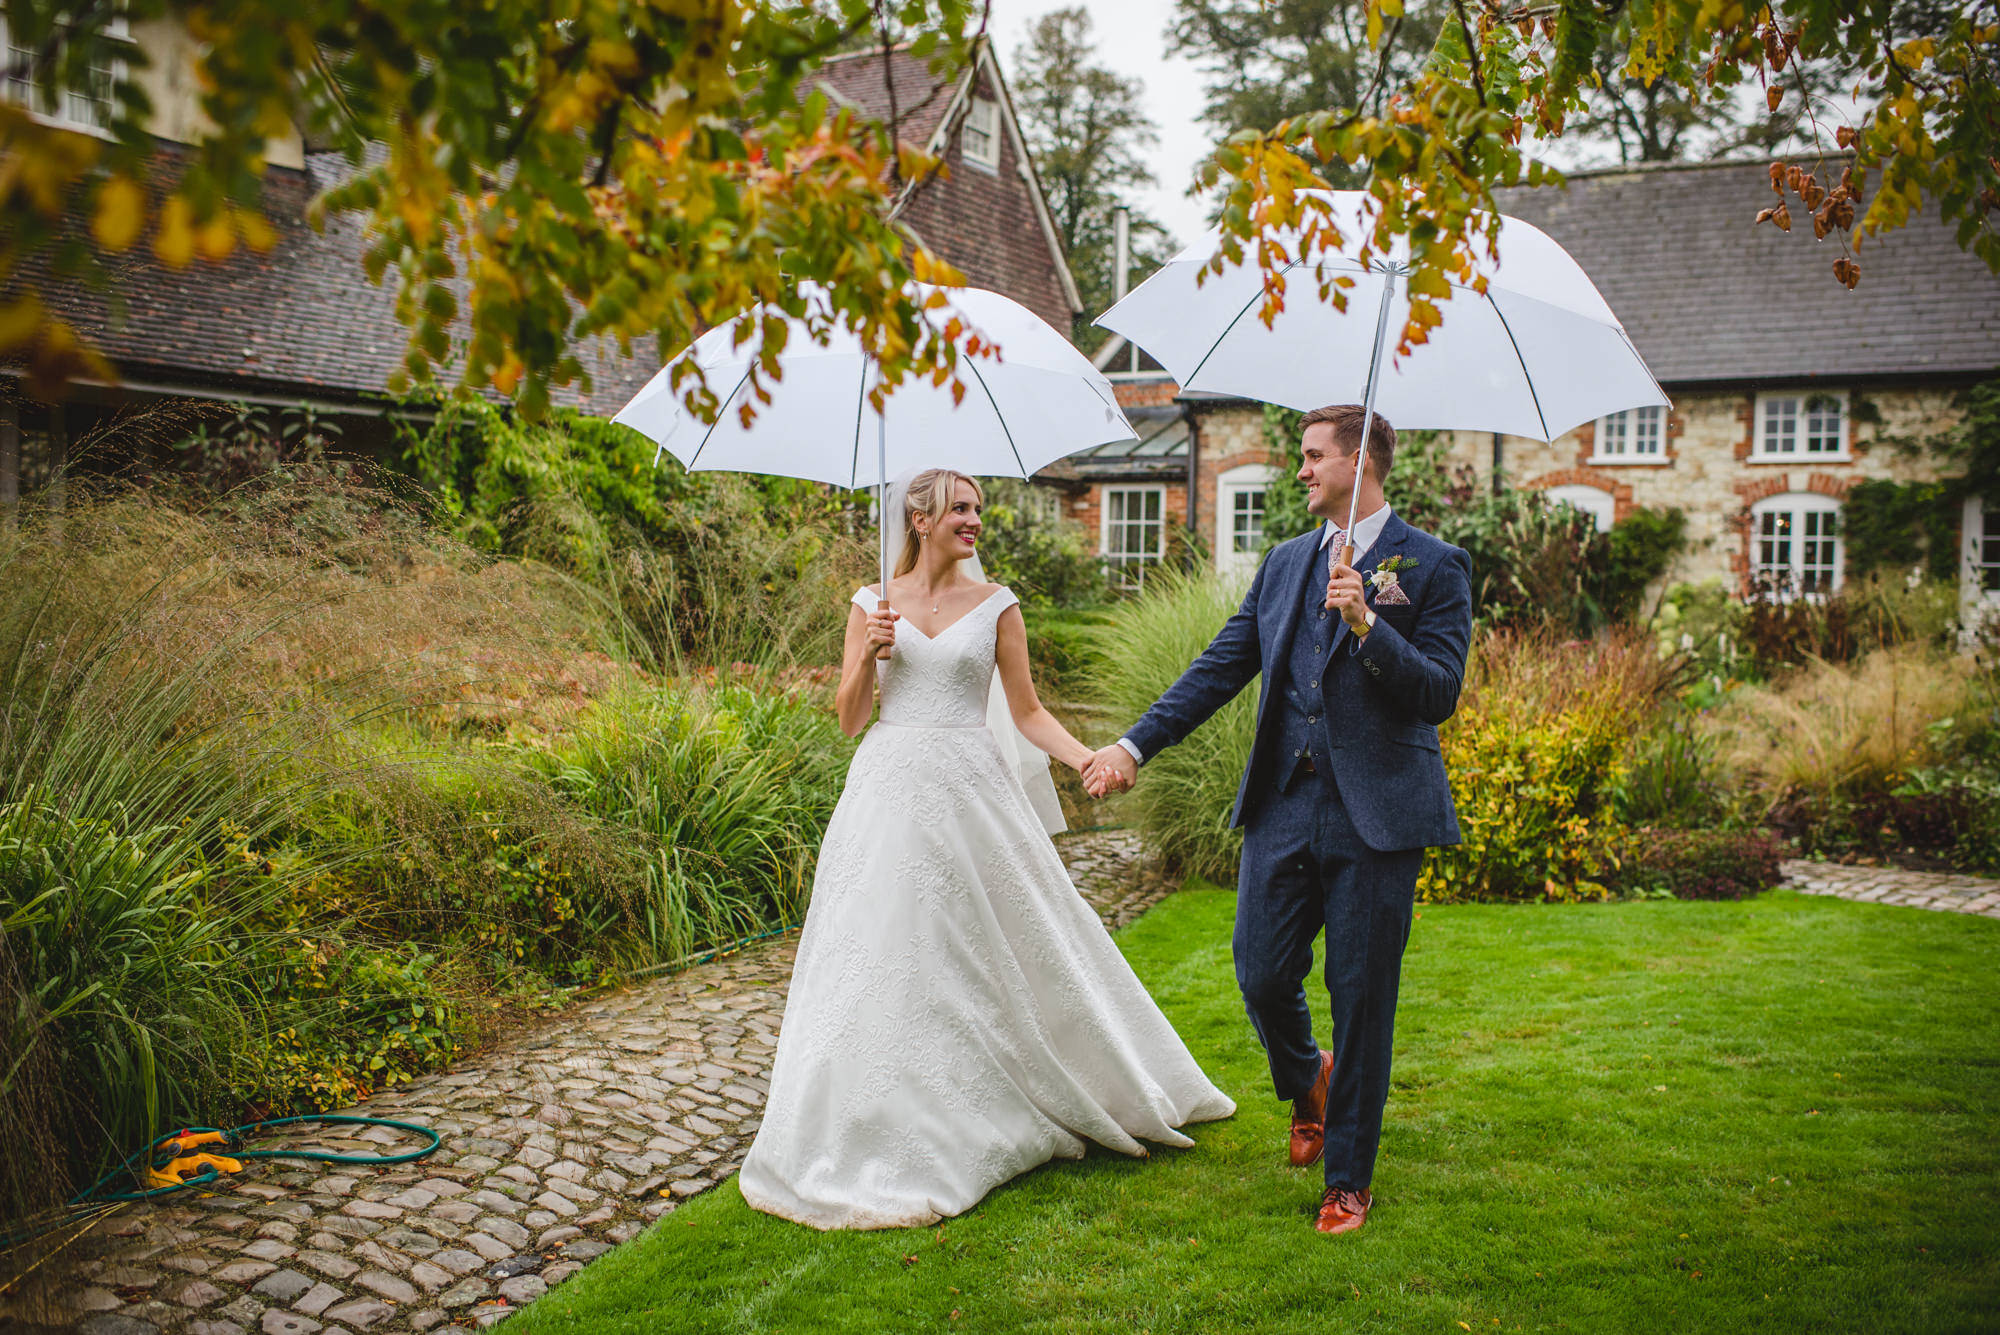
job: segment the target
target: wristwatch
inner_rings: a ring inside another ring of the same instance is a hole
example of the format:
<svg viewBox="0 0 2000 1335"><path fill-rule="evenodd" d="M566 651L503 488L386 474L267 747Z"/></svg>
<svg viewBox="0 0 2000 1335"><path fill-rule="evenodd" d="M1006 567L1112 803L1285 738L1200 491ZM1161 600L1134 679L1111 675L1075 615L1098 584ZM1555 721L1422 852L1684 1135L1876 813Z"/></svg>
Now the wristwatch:
<svg viewBox="0 0 2000 1335"><path fill-rule="evenodd" d="M1365 609L1365 625L1357 634L1357 638L1362 639L1374 628L1377 620L1376 613L1371 609Z"/></svg>

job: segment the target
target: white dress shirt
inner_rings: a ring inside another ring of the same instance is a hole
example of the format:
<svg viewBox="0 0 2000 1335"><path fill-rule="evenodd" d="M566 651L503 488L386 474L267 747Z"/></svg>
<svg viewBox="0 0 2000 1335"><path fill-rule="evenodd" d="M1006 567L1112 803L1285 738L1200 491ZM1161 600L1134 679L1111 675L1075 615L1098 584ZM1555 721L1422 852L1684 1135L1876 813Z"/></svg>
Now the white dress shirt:
<svg viewBox="0 0 2000 1335"><path fill-rule="evenodd" d="M1356 521L1351 540L1355 548L1354 561L1358 564L1379 538L1392 512L1390 506L1385 503L1369 515ZM1340 527L1331 519L1323 523L1318 545L1323 553ZM1127 737L1121 737L1117 742L1139 763L1143 765L1145 758L1136 745ZM1326 573L1330 579L1331 571L1329 562Z"/></svg>

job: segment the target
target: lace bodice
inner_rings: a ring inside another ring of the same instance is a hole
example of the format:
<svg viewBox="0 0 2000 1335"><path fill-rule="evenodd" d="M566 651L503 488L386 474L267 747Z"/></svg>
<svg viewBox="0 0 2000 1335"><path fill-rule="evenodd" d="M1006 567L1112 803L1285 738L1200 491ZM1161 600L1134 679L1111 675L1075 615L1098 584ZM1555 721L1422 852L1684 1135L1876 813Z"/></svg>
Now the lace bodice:
<svg viewBox="0 0 2000 1335"><path fill-rule="evenodd" d="M897 623L896 642L890 659L877 661L881 722L901 726L970 728L985 725L994 670L998 617L1018 600L1004 586L930 639L906 618ZM866 613L873 613L879 601L873 592L863 587L851 600Z"/></svg>

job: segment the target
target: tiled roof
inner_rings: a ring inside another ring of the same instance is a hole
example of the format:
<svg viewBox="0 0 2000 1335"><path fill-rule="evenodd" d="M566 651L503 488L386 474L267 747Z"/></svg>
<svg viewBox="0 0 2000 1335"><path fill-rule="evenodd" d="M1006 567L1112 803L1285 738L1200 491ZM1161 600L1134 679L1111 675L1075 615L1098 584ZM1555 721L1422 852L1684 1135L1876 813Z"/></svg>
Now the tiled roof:
<svg viewBox="0 0 2000 1335"><path fill-rule="evenodd" d="M1835 239L1816 242L1795 196L1793 231L1752 223L1757 210L1774 201L1765 162L1618 169L1571 175L1566 189L1526 188L1497 192L1502 212L1532 223L1565 247L1589 273L1659 380L1670 386L1727 381L1990 374L2000 367L2000 278L1960 247L1931 204L1904 227L1859 248L1860 284L1850 292L1833 280L1830 265L1842 253Z"/></svg>
<svg viewBox="0 0 2000 1335"><path fill-rule="evenodd" d="M894 47L886 57L878 50L831 58L819 68L814 81L867 118L887 123L891 110L891 87L903 141L920 147L927 144L949 108L954 89L962 77L962 69L934 73L927 62L911 55L906 45Z"/></svg>
<svg viewBox="0 0 2000 1335"><path fill-rule="evenodd" d="M1037 479L1072 481L1107 481L1168 475L1178 477L1186 473L1190 436L1185 413L1168 399L1158 402L1128 402L1124 384L1114 381L1119 401L1138 438L1106 443L1066 457L1036 474ZM1171 391L1172 382L1162 382Z"/></svg>
<svg viewBox="0 0 2000 1335"><path fill-rule="evenodd" d="M362 223L357 217L330 217L322 234L303 221L307 202L346 167L336 159L315 156L305 171L269 168L264 179L264 211L280 237L277 246L262 255L241 247L221 264L197 262L179 271L161 266L140 246L113 263L114 279L103 291L47 280L46 270L34 271L49 305L109 356L126 380L160 382L178 387L277 393L341 401L380 397L405 352L409 332L396 318L393 279L378 287L364 273ZM579 405L599 414L613 413L659 368L649 349L637 344L630 360L606 349L586 349L581 355L594 378L593 393ZM162 180L175 176L186 151L167 146L157 166ZM557 389L557 402L580 403L576 396Z"/></svg>
<svg viewBox="0 0 2000 1335"><path fill-rule="evenodd" d="M309 200L350 170L337 154L314 154L304 170L268 168L264 183L264 210L281 239L264 255L240 249L223 262L168 270L140 246L115 263L113 281L100 291L49 279L46 268L28 267L50 305L112 359L124 379L194 390L345 401L381 399L407 348L408 331L395 317L395 279L379 287L364 274L362 219L335 216L317 233L303 220ZM927 244L964 270L972 283L1006 293L1066 331L1070 317L1060 260L1045 237L1010 137L1003 137L1001 171L965 166L956 142L945 147L953 175L926 183L905 212ZM578 352L594 382L587 399L557 386L554 399L608 417L660 368L649 338L637 342L629 359L603 340ZM908 137L926 142L948 109L956 79L932 97L937 81L924 63L899 48L888 59ZM887 115L882 57L872 54L830 61L820 77L871 115ZM167 143L155 164L158 180L174 180L189 150Z"/></svg>

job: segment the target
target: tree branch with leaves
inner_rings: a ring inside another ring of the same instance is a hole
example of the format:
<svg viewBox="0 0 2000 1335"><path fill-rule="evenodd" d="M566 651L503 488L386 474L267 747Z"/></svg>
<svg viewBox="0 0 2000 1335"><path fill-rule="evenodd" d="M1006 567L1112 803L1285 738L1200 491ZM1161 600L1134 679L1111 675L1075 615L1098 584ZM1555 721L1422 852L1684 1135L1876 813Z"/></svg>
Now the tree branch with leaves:
<svg viewBox="0 0 2000 1335"><path fill-rule="evenodd" d="M1219 189L1223 239L1212 269L1253 257L1266 274L1262 316L1272 320L1287 298L1286 268L1315 261L1352 241L1363 259L1383 259L1400 238L1410 244L1412 306L1396 343L1399 356L1426 341L1455 285L1478 287L1473 261L1498 247L1497 187L1559 185L1563 177L1534 154L1588 121L1589 98L1604 76L1603 47L1623 45L1618 76L1671 94L1699 115L1761 87L1767 112L1799 128L1811 147L1772 173L1780 199L1759 217L1789 229L1791 195L1811 214L1816 235L1841 246L1830 276L1851 288L1861 281L1866 243L1907 224L1926 205L1955 227L1958 243L2000 273L2000 240L1990 216L2000 201L2000 20L1991 1L1950 7L1891 1L1865 7L1815 0L1780 7L1657 0L1607 7L1592 0L1555 0L1531 5L1455 0L1425 66L1402 79L1382 108L1328 104L1231 134L1202 168L1202 183ZM1364 236L1342 237L1314 189L1349 183L1371 196ZM1367 2L1365 49L1381 54L1404 10L1401 0ZM1827 66L1846 71L1855 117L1846 123L1825 96ZM1308 267L1319 298L1345 307L1347 280Z"/></svg>
<svg viewBox="0 0 2000 1335"><path fill-rule="evenodd" d="M120 257L143 246L168 267L225 262L240 246L263 250L279 239L259 209L267 143L294 133L339 148L351 167L315 204L315 220L351 210L365 221L369 276L395 279L411 338L399 381L501 392L538 416L555 386L589 386L581 350L601 340L624 351L648 336L668 351L758 302L806 317L796 283L817 279L833 300L820 325L849 324L881 361L888 386L911 374L950 380L963 351L918 315L907 285L959 277L916 245L892 220L895 182L934 173L940 165L877 124L810 91L816 64L888 15L941 70L965 60L971 0L847 1L780 7L743 0L492 0L472 11L449 0L334 0L305 6L264 0L130 0L115 7L7 0L9 43L33 52L40 107L0 106L0 356L24 364L37 391L52 395L77 376L113 379L112 369L48 300L50 284L110 283ZM196 39L203 127L181 172L165 173L137 72L148 51L119 39L113 24L177 23ZM761 345L746 411L778 372L785 322L774 316L748 335ZM104 136L79 134L47 114L71 92L103 97ZM697 410L716 411L717 397L691 366L677 388ZM128 71L101 88L105 50L116 50Z"/></svg>

